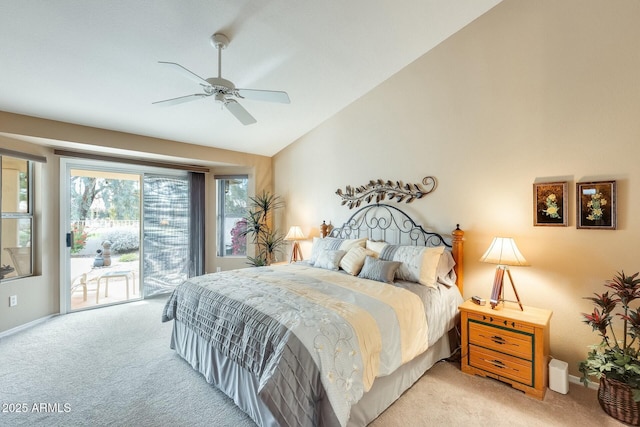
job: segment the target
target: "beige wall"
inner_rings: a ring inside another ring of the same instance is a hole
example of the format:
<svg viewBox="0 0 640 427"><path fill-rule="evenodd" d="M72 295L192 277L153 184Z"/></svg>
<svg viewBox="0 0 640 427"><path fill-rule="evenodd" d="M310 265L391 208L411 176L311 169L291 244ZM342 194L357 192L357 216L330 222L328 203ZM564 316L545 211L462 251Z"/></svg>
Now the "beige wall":
<svg viewBox="0 0 640 427"><path fill-rule="evenodd" d="M0 286L0 333L10 330L59 312L60 306L60 266L63 260L60 256L61 234L60 229L60 157L53 154L55 148L148 159L158 161L200 165L210 167L207 182L206 270L210 272L221 266L223 270L246 267L246 258L216 258L215 236L216 232L216 201L213 177L216 173L249 173L255 191L260 192L265 189L273 192L272 158L164 140L18 115L0 111L0 144L3 148L47 157L47 163L38 167L36 181L36 236L33 245L43 251L35 251L36 276L3 282ZM11 295L18 295L18 306L9 308L8 302Z"/></svg>
<svg viewBox="0 0 640 427"><path fill-rule="evenodd" d="M34 276L30 277L6 281L0 284L0 332L25 324L51 314L59 312L59 288L58 245L59 204L57 194L49 191L45 183L58 180L58 164L53 160L52 150L38 145L20 143L4 137L0 136L0 145L4 148L47 158L47 163L42 164L38 163L35 168L34 194L35 218L33 241L33 247L42 248L34 253ZM11 295L18 295L18 305L9 309L8 301Z"/></svg>
<svg viewBox="0 0 640 427"><path fill-rule="evenodd" d="M275 190L288 201L284 227L299 223L306 232L316 233L322 219L340 224L351 213L333 192L348 185L360 185L377 178L418 182L426 175L435 175L439 184L435 193L404 207L426 225L447 233L459 223L466 232L465 297L478 295L489 298L495 266L477 261L495 235L513 236L532 267L511 269L524 304L552 309L551 354L570 363L570 373L577 375L577 362L586 355L587 347L598 339L581 320L580 312L590 311L590 304L581 298L603 290L601 284L618 270L640 271L637 243L640 233L640 166L640 25L640 2L633 0L541 0L535 1L507 0L274 157ZM592 180L618 180L618 229L614 231L575 229L575 183ZM533 227L532 183L555 180L569 180L569 227ZM308 241L302 248L309 255Z"/></svg>

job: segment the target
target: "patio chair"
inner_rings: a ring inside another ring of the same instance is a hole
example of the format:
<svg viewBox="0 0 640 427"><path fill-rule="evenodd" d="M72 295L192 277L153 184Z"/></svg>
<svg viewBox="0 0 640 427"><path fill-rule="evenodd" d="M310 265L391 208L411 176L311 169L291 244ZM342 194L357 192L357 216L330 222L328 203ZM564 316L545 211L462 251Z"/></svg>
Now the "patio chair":
<svg viewBox="0 0 640 427"><path fill-rule="evenodd" d="M73 294L78 288L82 288L83 292L83 301L87 301L87 273L82 273L71 280L71 294Z"/></svg>

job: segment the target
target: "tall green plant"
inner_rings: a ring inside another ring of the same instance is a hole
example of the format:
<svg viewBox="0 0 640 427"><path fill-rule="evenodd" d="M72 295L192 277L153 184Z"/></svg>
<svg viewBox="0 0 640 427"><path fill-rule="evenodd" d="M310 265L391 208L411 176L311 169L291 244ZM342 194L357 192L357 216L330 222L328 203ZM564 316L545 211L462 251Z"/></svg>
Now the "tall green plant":
<svg viewBox="0 0 640 427"><path fill-rule="evenodd" d="M275 258L276 253L280 251L284 243L284 236L272 225L274 212L278 209L282 208L284 204L280 197L265 191L260 195L249 198L250 202L244 219L246 220L246 230L241 233L249 238L255 246L255 257L248 257L249 264L255 266L261 266L270 265Z"/></svg>

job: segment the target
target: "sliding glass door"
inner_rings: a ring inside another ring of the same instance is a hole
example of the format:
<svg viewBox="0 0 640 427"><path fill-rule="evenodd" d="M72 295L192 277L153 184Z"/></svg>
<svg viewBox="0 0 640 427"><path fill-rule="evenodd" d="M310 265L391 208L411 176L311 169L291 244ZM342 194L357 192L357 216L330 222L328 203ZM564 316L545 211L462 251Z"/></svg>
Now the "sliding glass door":
<svg viewBox="0 0 640 427"><path fill-rule="evenodd" d="M189 271L189 187L187 178L155 175L144 175L144 199L143 203L144 217L143 227L144 257L144 295L148 296L170 291L187 278Z"/></svg>
<svg viewBox="0 0 640 427"><path fill-rule="evenodd" d="M65 260L61 275L61 311L65 312L137 300L162 292L168 292L187 277L189 253L189 217L188 182L187 173L121 165L105 162L63 159L61 188L66 188L61 209L61 226L65 232L63 250Z"/></svg>

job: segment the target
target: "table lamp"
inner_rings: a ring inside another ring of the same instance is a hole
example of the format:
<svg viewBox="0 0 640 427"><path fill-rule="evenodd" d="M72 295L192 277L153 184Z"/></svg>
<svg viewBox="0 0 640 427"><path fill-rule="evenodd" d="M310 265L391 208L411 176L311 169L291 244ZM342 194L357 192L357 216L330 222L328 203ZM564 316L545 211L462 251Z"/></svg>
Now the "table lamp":
<svg viewBox="0 0 640 427"><path fill-rule="evenodd" d="M517 302L523 312L523 308L510 272L509 266L527 266L529 265L524 257L519 250L513 238L507 237L495 237L490 246L479 261L489 263L498 264L496 271L490 302L492 309L495 309L498 304L505 301L504 297L503 280L505 271L506 271L510 281L517 300L512 302Z"/></svg>
<svg viewBox="0 0 640 427"><path fill-rule="evenodd" d="M300 247L298 241L306 239L306 238L299 226L292 226L285 237L285 240L293 241L293 243L291 255L290 262L296 262L303 259Z"/></svg>

